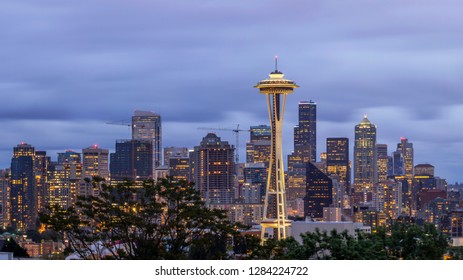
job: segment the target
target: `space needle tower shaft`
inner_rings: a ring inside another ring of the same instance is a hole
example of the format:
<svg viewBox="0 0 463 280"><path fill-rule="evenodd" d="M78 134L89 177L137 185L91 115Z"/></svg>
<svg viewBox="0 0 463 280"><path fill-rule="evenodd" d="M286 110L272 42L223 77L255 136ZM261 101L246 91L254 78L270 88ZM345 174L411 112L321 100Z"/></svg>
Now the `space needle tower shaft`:
<svg viewBox="0 0 463 280"><path fill-rule="evenodd" d="M261 224L261 238L262 242L270 236L268 230L273 228L273 238L278 240L286 238L288 234L288 229L291 225L291 221L287 219L284 169L282 147L282 128L286 98L287 94L291 94L295 88L299 87L295 82L285 79L284 74L277 69L277 58L275 58L275 71L271 72L268 79L261 80L255 87L259 89L261 94L265 94L266 97L271 128L271 150L264 206L263 217Z"/></svg>

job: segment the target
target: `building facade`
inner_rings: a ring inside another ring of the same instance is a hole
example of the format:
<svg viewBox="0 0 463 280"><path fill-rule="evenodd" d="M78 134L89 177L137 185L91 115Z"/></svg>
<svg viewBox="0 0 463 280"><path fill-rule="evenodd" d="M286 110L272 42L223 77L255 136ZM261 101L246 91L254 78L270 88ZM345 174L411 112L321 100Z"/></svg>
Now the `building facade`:
<svg viewBox="0 0 463 280"><path fill-rule="evenodd" d="M195 146L194 150L191 154L191 161L193 174L193 180L198 191L207 205L220 204L228 204L232 203L234 196L234 181L235 167L234 156L235 148L226 141L221 141L220 137L213 133L208 133L202 140L199 146Z"/></svg>
<svg viewBox="0 0 463 280"><path fill-rule="evenodd" d="M323 219L323 208L330 207L333 202L333 186L332 179L324 173L317 168L314 164L309 162L307 165L307 175L306 196L304 199L304 213L305 217L310 217L313 219Z"/></svg>
<svg viewBox="0 0 463 280"><path fill-rule="evenodd" d="M132 119L132 140L148 140L152 142L153 161L152 165L153 171L150 173L153 173L154 169L162 164L162 137L161 116L155 113L147 111L140 111L136 110Z"/></svg>
<svg viewBox="0 0 463 280"><path fill-rule="evenodd" d="M30 229L36 229L36 226L38 214L38 192L36 185L34 170L35 148L28 144L22 143L13 148L13 157L11 163L11 178L10 201L10 211L11 226L16 229L24 232Z"/></svg>
<svg viewBox="0 0 463 280"><path fill-rule="evenodd" d="M110 163L111 179L117 181L127 180L136 181L142 181L153 177L153 159L152 161L153 153L152 141L148 140L135 140L116 140L115 152L110 155L111 159Z"/></svg>
<svg viewBox="0 0 463 280"><path fill-rule="evenodd" d="M376 126L371 123L366 115L359 124L355 126L354 159L354 187L356 192L362 192L370 190L377 179L376 172L377 163L376 162Z"/></svg>
<svg viewBox="0 0 463 280"><path fill-rule="evenodd" d="M326 157L327 175L331 176L335 175L339 176L339 182L347 187L350 186L351 180L351 171L349 157L349 138L327 138L326 143Z"/></svg>

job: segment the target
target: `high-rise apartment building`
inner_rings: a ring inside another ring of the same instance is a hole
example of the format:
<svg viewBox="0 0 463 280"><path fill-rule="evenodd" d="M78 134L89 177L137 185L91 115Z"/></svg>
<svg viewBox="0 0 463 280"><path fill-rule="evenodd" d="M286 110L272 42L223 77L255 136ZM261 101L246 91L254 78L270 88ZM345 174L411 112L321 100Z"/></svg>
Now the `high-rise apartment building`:
<svg viewBox="0 0 463 280"><path fill-rule="evenodd" d="M349 139L343 137L341 138L327 138L326 143L326 157L327 175L331 176L335 175L339 176L339 182L347 187L350 186L351 178L351 171L349 159Z"/></svg>
<svg viewBox="0 0 463 280"><path fill-rule="evenodd" d="M153 154L152 149L152 141L148 140L135 140L117 140L116 142L115 153L111 153L110 157L111 159L110 163L111 179L114 181L120 181L124 180L139 181L145 180L153 177L153 162L152 158Z"/></svg>
<svg viewBox="0 0 463 280"><path fill-rule="evenodd" d="M388 172L388 163L389 159L388 154L388 148L387 144L378 144L376 145L377 165L377 172L378 182L386 181L387 180Z"/></svg>
<svg viewBox="0 0 463 280"><path fill-rule="evenodd" d="M199 146L195 146L194 150L191 154L191 161L193 174L193 179L195 185L206 204L210 206L216 204L228 204L232 203L234 195L234 189L233 191L235 168L234 156L235 148L226 141L221 141L220 137L213 133L208 133L202 140Z"/></svg>
<svg viewBox="0 0 463 280"><path fill-rule="evenodd" d="M152 141L153 163L152 165L153 169L152 174L154 169L162 164L162 138L161 119L160 115L152 112L146 111L139 111L137 110L132 118L132 140L147 140Z"/></svg>
<svg viewBox="0 0 463 280"><path fill-rule="evenodd" d="M22 143L13 148L13 157L11 163L11 185L10 194L11 226L16 229L20 230L24 232L30 229L36 229L36 225L38 213L38 190L37 192L34 170L35 148L30 145L25 143Z"/></svg>
<svg viewBox="0 0 463 280"><path fill-rule="evenodd" d="M402 186L401 182L387 181L383 181L373 185L372 191L372 199L373 205L379 213L384 213L389 220L395 220L401 214L402 208Z"/></svg>
<svg viewBox="0 0 463 280"><path fill-rule="evenodd" d="M82 150L83 162L83 178L91 178L94 176L98 176L109 180L110 175L108 162L109 150L107 149L99 148L97 144L89 147Z"/></svg>
<svg viewBox="0 0 463 280"><path fill-rule="evenodd" d="M376 126L371 123L366 115L359 124L355 126L354 160L354 187L356 192L361 192L371 190L372 187L376 180L376 169L377 165L376 158Z"/></svg>
<svg viewBox="0 0 463 280"><path fill-rule="evenodd" d="M70 186L68 170L61 164L56 163L58 162L54 162L50 164L49 171L48 188L47 201L49 205L56 205L62 208L66 209L71 206L71 186Z"/></svg>

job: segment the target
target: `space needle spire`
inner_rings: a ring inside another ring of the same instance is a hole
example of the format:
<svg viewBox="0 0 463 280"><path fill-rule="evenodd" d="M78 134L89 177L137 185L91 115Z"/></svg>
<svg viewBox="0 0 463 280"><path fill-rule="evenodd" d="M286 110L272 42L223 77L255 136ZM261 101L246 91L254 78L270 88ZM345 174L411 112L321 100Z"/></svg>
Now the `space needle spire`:
<svg viewBox="0 0 463 280"><path fill-rule="evenodd" d="M271 128L271 150L268 175L264 205L263 218L261 224L261 238L262 242L269 237L271 232L269 229L273 229L273 238L279 240L288 237L288 229L291 225L291 221L287 219L286 204L286 199L283 158L282 149L282 128L284 112L287 94L291 94L295 88L300 87L292 81L285 78L283 73L278 70L278 58L276 55L275 60L275 71L270 73L269 78L259 82L255 87L259 89L260 93L266 95L269 116Z"/></svg>

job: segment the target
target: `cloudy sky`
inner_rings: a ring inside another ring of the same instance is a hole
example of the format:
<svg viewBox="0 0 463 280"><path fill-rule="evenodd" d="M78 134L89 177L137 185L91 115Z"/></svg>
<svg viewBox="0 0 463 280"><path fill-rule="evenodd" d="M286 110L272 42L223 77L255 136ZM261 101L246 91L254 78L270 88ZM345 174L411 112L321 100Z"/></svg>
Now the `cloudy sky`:
<svg viewBox="0 0 463 280"><path fill-rule="evenodd" d="M23 140L48 153L56 160L56 153L69 149L79 150L96 143L113 151L115 139L130 138L129 127L108 125L106 121L129 121L134 110L149 110L161 114L163 121L163 146L195 146L207 132L197 127L245 127L268 123L265 99L252 87L273 70L273 56L279 55L279 69L301 86L288 100L285 121L284 147L286 154L292 150L292 127L297 124L297 103L302 100L314 100L318 106L318 153L324 151L326 137L349 137L353 146L354 126L367 114L378 130L378 142L388 144L391 153L401 137L406 137L415 145L415 163L430 163L436 166L436 174L450 182L463 181L461 170L463 155L463 21L461 17L463 2L456 0L416 1L319 0L257 1L176 0L168 1L146 0L81 0L75 1L0 0L0 159L0 168L9 167L13 147ZM217 135L234 143L233 133L221 131ZM241 159L248 135L241 133Z"/></svg>

